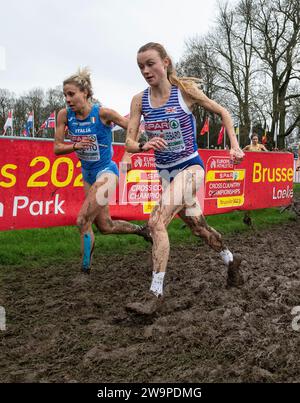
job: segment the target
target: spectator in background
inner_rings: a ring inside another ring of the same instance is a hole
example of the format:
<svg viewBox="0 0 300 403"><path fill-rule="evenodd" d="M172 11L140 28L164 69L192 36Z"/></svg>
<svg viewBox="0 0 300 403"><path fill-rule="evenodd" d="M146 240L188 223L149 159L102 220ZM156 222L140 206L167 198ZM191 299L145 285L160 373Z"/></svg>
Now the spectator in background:
<svg viewBox="0 0 300 403"><path fill-rule="evenodd" d="M258 135L255 133L253 133L251 137L251 144L243 148L243 151L259 152L262 151L268 151L264 145L259 143Z"/></svg>
<svg viewBox="0 0 300 403"><path fill-rule="evenodd" d="M268 151L264 145L259 143L258 135L255 133L253 133L251 137L251 144L243 148L243 151L258 152L264 151ZM243 223L244 221L244 223L252 228L253 228L252 220L251 219L251 211L246 210L244 213Z"/></svg>
<svg viewBox="0 0 300 403"><path fill-rule="evenodd" d="M296 164L296 171L300 171L300 143L299 145L298 154L298 158Z"/></svg>

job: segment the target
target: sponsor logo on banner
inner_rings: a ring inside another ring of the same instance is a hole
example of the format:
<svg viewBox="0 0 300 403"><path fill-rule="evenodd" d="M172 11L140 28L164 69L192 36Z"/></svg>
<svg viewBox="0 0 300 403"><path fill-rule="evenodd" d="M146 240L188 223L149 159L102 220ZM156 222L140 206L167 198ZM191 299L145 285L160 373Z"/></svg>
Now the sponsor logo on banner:
<svg viewBox="0 0 300 403"><path fill-rule="evenodd" d="M5 150L0 156L0 230L35 228L66 225L74 225L84 199L84 195L81 168L81 163L74 153L65 155L55 156L53 152L53 140L24 139L20 138L10 139L3 137L0 141L0 149ZM205 166L204 215L218 214L238 209L255 209L289 205L292 201L293 191L293 155L288 153L246 153L245 159L239 165L233 165L227 151L209 150L199 150ZM131 163L132 169L128 171L120 169L120 179L115 198L109 200L112 219L139 220L146 219L159 199L162 190L153 152L133 155ZM124 145L114 145L114 161L119 164L124 154ZM74 136L73 140L78 140L86 136L82 135Z"/></svg>
<svg viewBox="0 0 300 403"><path fill-rule="evenodd" d="M289 168L285 167L268 167L265 163L259 162L254 162L253 167L252 180L253 184L256 183L266 183L275 184L272 187L272 196L273 200L279 200L288 198L293 199L293 184L294 172L292 167ZM291 183L290 185L285 185L283 188L283 184L287 182L287 181Z"/></svg>
<svg viewBox="0 0 300 403"><path fill-rule="evenodd" d="M142 205L144 214L150 214L155 205L159 200L162 189L158 172L156 171L155 160L154 156L150 154L142 154L132 156L132 165L133 169L128 172L126 178L126 182L123 183L123 193L122 191L123 198L122 203L128 203L133 205L138 204Z"/></svg>
<svg viewBox="0 0 300 403"><path fill-rule="evenodd" d="M216 199L217 203L217 208L239 207L243 205L245 201L244 193L245 191L245 169L236 169L229 157L220 158L212 156L208 160L207 165L211 168L206 171L206 198L211 199Z"/></svg>

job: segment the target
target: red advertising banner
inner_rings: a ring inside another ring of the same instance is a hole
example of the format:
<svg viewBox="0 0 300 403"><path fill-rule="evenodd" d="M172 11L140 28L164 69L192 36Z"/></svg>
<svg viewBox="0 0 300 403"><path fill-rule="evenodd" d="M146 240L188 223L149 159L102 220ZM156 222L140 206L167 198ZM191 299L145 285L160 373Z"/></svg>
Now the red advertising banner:
<svg viewBox="0 0 300 403"><path fill-rule="evenodd" d="M246 155L242 163L238 165L233 165L229 157L228 153L215 151L201 150L199 152L204 161L206 169L205 198L205 212L207 215L218 214L236 209L243 210L249 210L289 205L292 201L293 195L293 177L294 173L293 164L293 156L291 153L271 152L245 152Z"/></svg>
<svg viewBox="0 0 300 403"><path fill-rule="evenodd" d="M51 226L74 225L84 197L80 162L74 153L56 157L53 152L53 140L0 138L0 230L47 227ZM289 153L247 153L243 163L234 166L230 160L228 151L214 150L198 150L205 164L205 183L204 214L209 215L223 213L234 210L249 210L290 204L293 197L293 155ZM147 219L153 207L159 199L161 191L161 184L156 168L153 154L143 153L132 156L132 170L125 174L120 170L119 186L116 192L116 202L110 205L112 218L133 219ZM124 152L124 146L114 144L114 160L119 164Z"/></svg>

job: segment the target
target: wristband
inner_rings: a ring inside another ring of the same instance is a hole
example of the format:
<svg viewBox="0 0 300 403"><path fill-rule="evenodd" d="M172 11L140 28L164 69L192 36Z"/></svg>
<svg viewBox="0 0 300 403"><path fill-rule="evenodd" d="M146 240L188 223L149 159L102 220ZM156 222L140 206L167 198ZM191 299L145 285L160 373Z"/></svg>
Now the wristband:
<svg viewBox="0 0 300 403"><path fill-rule="evenodd" d="M76 151L76 147L75 149L76 143L74 141L73 146L73 151Z"/></svg>

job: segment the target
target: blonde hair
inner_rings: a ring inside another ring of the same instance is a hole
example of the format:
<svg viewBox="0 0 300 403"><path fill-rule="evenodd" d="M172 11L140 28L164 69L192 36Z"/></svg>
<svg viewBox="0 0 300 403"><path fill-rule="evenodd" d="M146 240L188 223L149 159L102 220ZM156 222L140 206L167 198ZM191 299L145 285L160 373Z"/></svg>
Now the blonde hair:
<svg viewBox="0 0 300 403"><path fill-rule="evenodd" d="M148 50L156 50L163 61L167 57L169 60L169 64L167 70L167 77L170 83L176 86L185 93L193 98L195 97L195 92L198 92L198 96L203 92L198 88L202 83L201 79L194 77L178 77L170 57L163 46L161 44L153 42L149 42L141 47L138 51L138 54L144 52Z"/></svg>
<svg viewBox="0 0 300 403"><path fill-rule="evenodd" d="M63 81L63 87L67 84L73 84L77 86L82 92L87 91L87 99L92 99L93 95L93 93L90 74L90 70L86 67L82 68L79 68L77 72L69 77Z"/></svg>

